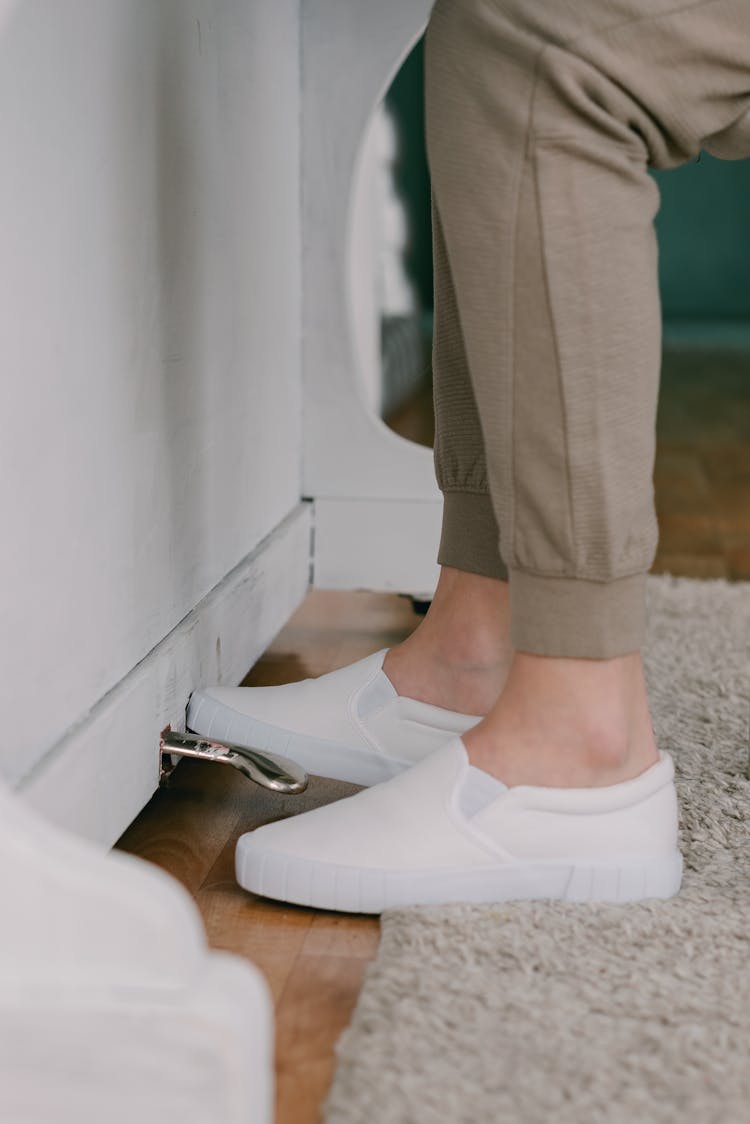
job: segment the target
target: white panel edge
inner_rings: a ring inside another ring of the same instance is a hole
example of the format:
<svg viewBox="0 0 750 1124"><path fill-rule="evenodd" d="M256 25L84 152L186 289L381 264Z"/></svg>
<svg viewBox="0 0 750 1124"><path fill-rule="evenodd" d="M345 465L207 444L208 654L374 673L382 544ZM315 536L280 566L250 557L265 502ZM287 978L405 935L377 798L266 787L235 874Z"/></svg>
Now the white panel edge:
<svg viewBox="0 0 750 1124"><path fill-rule="evenodd" d="M299 604L309 588L309 557L312 512L309 503L301 503L246 559L235 568L47 754L19 786L19 792L52 822L105 846L113 844L158 788L159 733L169 722L174 730L184 730L184 709L191 691L202 684L238 684Z"/></svg>

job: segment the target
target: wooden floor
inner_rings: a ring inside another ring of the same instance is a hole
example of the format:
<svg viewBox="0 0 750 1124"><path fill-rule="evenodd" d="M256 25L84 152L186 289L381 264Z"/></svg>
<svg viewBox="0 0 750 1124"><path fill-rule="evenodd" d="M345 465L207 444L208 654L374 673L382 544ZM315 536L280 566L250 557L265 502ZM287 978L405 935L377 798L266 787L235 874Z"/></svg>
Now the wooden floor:
<svg viewBox="0 0 750 1124"><path fill-rule="evenodd" d="M183 882L194 896L203 915L211 945L249 957L265 974L275 1000L277 1027L277 1124L305 1124L316 1121L333 1073L335 1041L348 1022L368 963L377 950L378 922L371 918L342 916L265 902L239 890L233 879L233 850L238 835L264 822L327 802L357 789L313 778L305 796L287 799L261 792L233 770L186 760L175 771L168 787L159 791L117 845L161 866ZM653 570L691 576L750 580L750 359L745 356L667 356L663 374L655 486L662 541ZM392 595L313 592L243 682L258 685L276 684L322 673L398 642L418 623L408 600ZM432 421L429 394L393 418L394 428L427 444L431 440Z"/></svg>
<svg viewBox="0 0 750 1124"><path fill-rule="evenodd" d="M264 822L313 807L358 790L352 785L312 778L307 793L298 797L280 797L256 788L236 771L197 761L183 761L173 773L169 787L159 791L118 843L120 847L160 865L181 880L198 901L212 946L248 956L265 973L277 1008L277 1124L311 1124L319 1119L318 1110L333 1075L333 1045L350 1018L367 964L376 954L379 929L377 919L348 917L266 902L237 888L232 872L236 837ZM339 594L314 591L245 680L245 684L270 685L318 675L400 641L417 623L408 599L361 592Z"/></svg>

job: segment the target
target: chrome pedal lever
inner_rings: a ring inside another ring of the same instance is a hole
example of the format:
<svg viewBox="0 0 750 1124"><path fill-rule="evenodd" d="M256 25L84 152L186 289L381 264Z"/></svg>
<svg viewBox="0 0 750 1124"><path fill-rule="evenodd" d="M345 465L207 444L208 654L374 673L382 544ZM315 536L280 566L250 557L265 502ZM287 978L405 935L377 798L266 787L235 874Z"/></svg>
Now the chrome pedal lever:
<svg viewBox="0 0 750 1124"><path fill-rule="evenodd" d="M307 788L308 776L302 768L290 759L277 755L227 742L218 741L190 733L173 731L168 725L160 734L160 750L162 757L162 781L172 772L163 759L171 755L186 756L231 765L260 786L284 794L299 794Z"/></svg>

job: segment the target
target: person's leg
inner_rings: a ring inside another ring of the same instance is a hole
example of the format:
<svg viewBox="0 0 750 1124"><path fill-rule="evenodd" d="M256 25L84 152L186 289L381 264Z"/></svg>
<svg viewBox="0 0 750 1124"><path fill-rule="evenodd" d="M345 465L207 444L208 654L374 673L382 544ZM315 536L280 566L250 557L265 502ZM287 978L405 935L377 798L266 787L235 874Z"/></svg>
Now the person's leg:
<svg viewBox="0 0 750 1124"><path fill-rule="evenodd" d="M435 420L435 466L437 482L444 496L442 533L438 553L441 574L430 608L417 629L403 642L389 651L382 667L400 694L469 714L485 715L497 698L505 682L512 657L507 571L499 550L498 530L489 493L483 437L467 362L452 275L439 216L433 202L432 221L434 297L434 321L432 359Z"/></svg>
<svg viewBox="0 0 750 1124"><path fill-rule="evenodd" d="M716 134L734 150L734 124L750 105L750 11L745 0L704 0L675 11L668 0L437 0L426 35L427 137L436 215L450 271L475 408L462 388L456 400L456 417L465 417L477 463L486 458L486 475L509 580L511 637L515 652L503 690L485 718L390 780L326 807L261 828L239 839L236 868L240 884L253 892L319 907L369 912L427 902L535 899L630 901L676 894L682 877L672 760L654 747L640 657L644 628L645 577L657 542L651 480L659 364L659 315L653 218L658 197L646 164L675 165L697 153L701 137ZM468 527L480 501L468 490L463 509L447 497L444 548L463 549L449 531L456 517ZM475 550L451 560L467 581L491 521L486 518L473 530ZM442 592L432 622L446 610ZM451 611L460 620L460 594ZM471 478L456 474L459 489Z"/></svg>
<svg viewBox="0 0 750 1124"><path fill-rule="evenodd" d="M532 0L437 0L427 34L427 139L433 180L436 275L437 470L446 498L439 587L427 619L405 645L311 682L275 688L235 688L194 694L187 723L198 732L306 753L311 771L367 782L370 766L396 769L421 758L438 739L462 731L475 763L511 781L604 785L646 769L655 756L640 658L645 578L656 540L651 483L659 318L652 219L657 200L645 164L675 165L697 154L700 136L715 136L717 150L737 155L744 133L735 126L748 107L748 10L744 0L704 0L674 12L669 0L582 0L557 6Z"/></svg>
<svg viewBox="0 0 750 1124"><path fill-rule="evenodd" d="M311 772L363 782L383 778L375 766L355 759L367 751L396 760L414 761L437 741L473 724L490 710L505 682L512 657L507 572L499 551L497 526L489 494L483 440L464 348L450 267L438 215L433 211L433 259L435 310L433 342L433 377L436 425L435 462L437 481L444 494L443 527L439 550L440 576L428 613L405 641L368 660L323 676L313 683L287 684L274 688L210 687L192 693L187 712L187 727L201 735L276 748L296 756ZM392 721L376 734L353 701L353 694L381 673L380 692L385 698L391 686ZM431 737L413 737L418 722L431 727Z"/></svg>
<svg viewBox="0 0 750 1124"><path fill-rule="evenodd" d="M640 655L645 623L645 579L658 541L651 479L660 356L660 319L653 220L659 195L646 166L672 167L697 155L702 138L730 127L748 107L750 14L743 0L686 4L678 13L667 0L587 1L564 7L518 0L437 0L426 36L427 140L435 209L450 268L482 435L500 546L510 576L511 639L516 652L505 687L486 719L463 737L473 762L511 784L606 785L638 775L657 760Z"/></svg>

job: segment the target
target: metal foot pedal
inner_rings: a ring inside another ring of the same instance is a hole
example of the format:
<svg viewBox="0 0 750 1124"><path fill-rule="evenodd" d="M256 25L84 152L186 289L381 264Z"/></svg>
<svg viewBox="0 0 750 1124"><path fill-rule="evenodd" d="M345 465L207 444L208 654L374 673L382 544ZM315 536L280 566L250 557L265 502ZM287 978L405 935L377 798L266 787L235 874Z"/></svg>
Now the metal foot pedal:
<svg viewBox="0 0 750 1124"><path fill-rule="evenodd" d="M161 769L160 782L164 784L175 767L168 760L171 755L191 757L230 765L260 786L284 794L299 794L307 788L308 776L302 768L290 759L277 755L227 742L217 741L187 732L175 732L169 724L160 734Z"/></svg>

